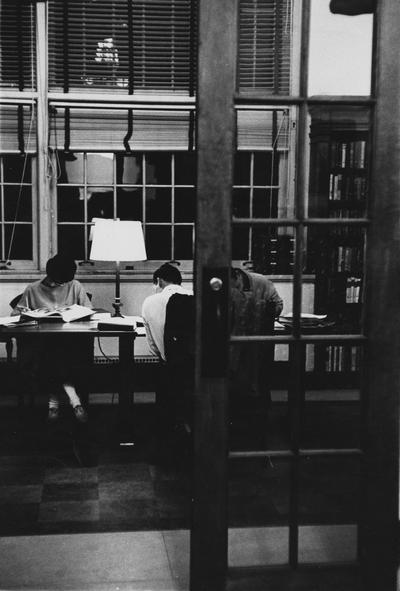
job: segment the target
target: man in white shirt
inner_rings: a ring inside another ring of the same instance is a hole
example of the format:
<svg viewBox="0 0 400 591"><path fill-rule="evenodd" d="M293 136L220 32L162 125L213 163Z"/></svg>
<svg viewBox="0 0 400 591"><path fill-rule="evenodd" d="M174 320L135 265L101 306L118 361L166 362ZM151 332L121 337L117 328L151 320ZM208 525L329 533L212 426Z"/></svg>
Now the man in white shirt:
<svg viewBox="0 0 400 591"><path fill-rule="evenodd" d="M142 313L148 342L152 353L158 357L160 361L158 377L158 385L156 389L157 442L156 461L164 463L174 461L185 453L185 448L189 445L188 438L189 429L186 418L191 415L191 398L186 386L185 372L191 372L190 366L184 371L181 363L176 363L175 355L171 360L166 353L164 339L166 323L167 306L169 302L176 304L174 297L193 300L193 292L181 286L182 279L180 271L173 264L167 263L156 270L153 276L156 293L147 297L142 305ZM176 308L183 313L186 307L179 303L173 307L174 313L167 319L171 330L171 318L176 316ZM188 321L188 330L192 324Z"/></svg>
<svg viewBox="0 0 400 591"><path fill-rule="evenodd" d="M178 268L169 263L165 263L155 271L153 278L153 282L155 286L156 293L147 297L144 301L142 308L142 315L144 322L148 342L150 349L154 355L158 356L161 360L166 361L164 342L164 331L166 315L166 309L169 299L173 294L178 293L184 295L193 295L192 291L181 287L182 277Z"/></svg>

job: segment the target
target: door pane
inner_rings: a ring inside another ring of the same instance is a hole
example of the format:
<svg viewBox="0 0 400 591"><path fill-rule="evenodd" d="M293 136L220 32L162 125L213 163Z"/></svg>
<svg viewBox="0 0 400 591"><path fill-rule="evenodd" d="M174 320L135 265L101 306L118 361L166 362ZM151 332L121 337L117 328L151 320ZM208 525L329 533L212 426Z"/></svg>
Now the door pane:
<svg viewBox="0 0 400 591"><path fill-rule="evenodd" d="M315 95L329 94L334 95L369 95L371 84L372 28L373 20L372 15L362 15L350 18L342 15L332 14L329 9L329 0L311 0L311 18L309 80L308 95Z"/></svg>

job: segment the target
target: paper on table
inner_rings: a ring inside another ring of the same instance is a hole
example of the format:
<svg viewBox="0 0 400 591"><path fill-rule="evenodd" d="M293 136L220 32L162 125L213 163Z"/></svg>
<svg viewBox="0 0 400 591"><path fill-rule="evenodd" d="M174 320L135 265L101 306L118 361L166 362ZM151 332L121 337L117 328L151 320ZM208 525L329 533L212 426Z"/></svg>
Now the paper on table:
<svg viewBox="0 0 400 591"><path fill-rule="evenodd" d="M14 315L16 316L11 316L1 317L0 320L0 326L6 326L12 324L18 323L20 319L20 316L18 315Z"/></svg>
<svg viewBox="0 0 400 591"><path fill-rule="evenodd" d="M109 312L96 312L91 316L91 320L95 320L100 321L106 320L108 321L111 317L111 313Z"/></svg>
<svg viewBox="0 0 400 591"><path fill-rule="evenodd" d="M319 315L308 313L301 313L301 318L304 319L320 320L324 320L327 316L328 315ZM288 313L286 314L281 316L281 318L293 319L293 313Z"/></svg>

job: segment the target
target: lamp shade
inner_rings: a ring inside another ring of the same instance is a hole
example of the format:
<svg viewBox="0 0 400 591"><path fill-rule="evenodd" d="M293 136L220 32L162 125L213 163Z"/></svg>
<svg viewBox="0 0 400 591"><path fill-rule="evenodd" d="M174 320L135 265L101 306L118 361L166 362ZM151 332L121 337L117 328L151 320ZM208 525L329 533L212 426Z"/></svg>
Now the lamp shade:
<svg viewBox="0 0 400 591"><path fill-rule="evenodd" d="M92 243L90 255L90 260L107 261L139 261L147 259L143 233L141 221L124 221L109 219L98 219L93 227L92 238Z"/></svg>

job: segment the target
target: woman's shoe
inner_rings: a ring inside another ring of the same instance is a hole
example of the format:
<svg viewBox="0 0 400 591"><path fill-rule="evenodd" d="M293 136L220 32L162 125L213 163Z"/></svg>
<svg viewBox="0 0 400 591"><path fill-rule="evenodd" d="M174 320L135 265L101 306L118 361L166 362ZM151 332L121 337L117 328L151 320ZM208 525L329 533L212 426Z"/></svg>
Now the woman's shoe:
<svg viewBox="0 0 400 591"><path fill-rule="evenodd" d="M59 419L60 415L59 407L49 407L48 412L48 416L47 418L48 422L54 422Z"/></svg>
<svg viewBox="0 0 400 591"><path fill-rule="evenodd" d="M86 410L80 405L78 405L74 407L74 413L77 420L82 423L86 423L88 420L88 416Z"/></svg>

